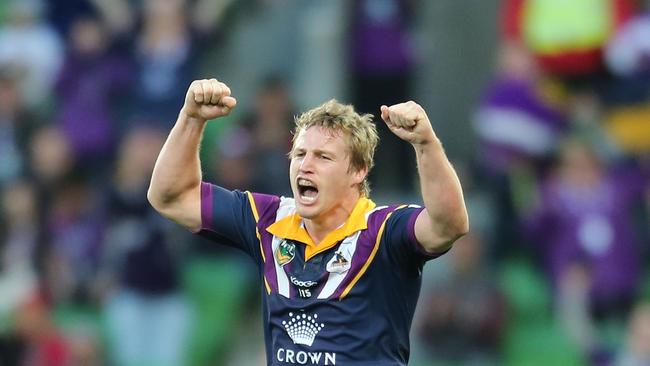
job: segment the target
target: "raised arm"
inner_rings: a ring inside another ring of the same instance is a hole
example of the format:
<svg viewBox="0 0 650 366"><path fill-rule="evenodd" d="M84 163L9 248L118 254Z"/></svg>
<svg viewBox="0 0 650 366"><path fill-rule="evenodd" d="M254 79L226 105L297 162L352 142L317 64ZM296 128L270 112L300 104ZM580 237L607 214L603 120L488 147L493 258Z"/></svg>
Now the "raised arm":
<svg viewBox="0 0 650 366"><path fill-rule="evenodd" d="M228 115L236 103L227 85L214 79L208 80L199 80L192 82L188 89L185 100L176 123L172 129L157 159L147 195L148 200L155 209L166 217L184 226L193 231L199 230L201 226L201 207L200 186L202 177L199 156L199 148L202 135L207 121L216 118Z"/></svg>
<svg viewBox="0 0 650 366"><path fill-rule="evenodd" d="M419 215L415 224L415 234L418 241L426 251L433 253L443 251L452 246L453 242L468 232L469 224L460 181L445 154L442 146L433 129L424 109L415 102L411 101L391 106L381 106L381 116L391 131L400 138L412 144L415 149L422 194L425 208Z"/></svg>

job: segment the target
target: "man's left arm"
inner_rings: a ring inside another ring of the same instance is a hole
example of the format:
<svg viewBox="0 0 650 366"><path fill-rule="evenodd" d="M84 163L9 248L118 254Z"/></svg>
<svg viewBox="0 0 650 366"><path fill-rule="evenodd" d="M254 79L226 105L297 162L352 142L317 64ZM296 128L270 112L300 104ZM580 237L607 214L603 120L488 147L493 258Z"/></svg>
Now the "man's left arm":
<svg viewBox="0 0 650 366"><path fill-rule="evenodd" d="M389 106L381 105L381 116L391 131L402 139L412 144L415 149L423 201L426 208L418 215L415 224L415 236L420 245L429 253L437 253L442 252L450 248L453 242L468 232L469 228L468 216L464 201L461 184L451 164L445 154L442 145L434 131L424 109L412 101Z"/></svg>

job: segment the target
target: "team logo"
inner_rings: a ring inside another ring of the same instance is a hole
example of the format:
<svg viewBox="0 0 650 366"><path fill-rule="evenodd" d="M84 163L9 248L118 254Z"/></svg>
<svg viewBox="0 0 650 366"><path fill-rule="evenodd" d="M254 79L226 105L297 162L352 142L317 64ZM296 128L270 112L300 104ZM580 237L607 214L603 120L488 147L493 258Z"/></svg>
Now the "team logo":
<svg viewBox="0 0 650 366"><path fill-rule="evenodd" d="M316 281L305 280L305 281L300 280L297 278L293 276L291 276L290 279L291 283L297 286L302 287L308 287L306 288L312 287L318 285L318 282Z"/></svg>
<svg viewBox="0 0 650 366"><path fill-rule="evenodd" d="M326 270L331 273L342 273L347 271L350 267L351 263L350 264L349 252L344 254L341 250L337 250L331 260L327 263Z"/></svg>
<svg viewBox="0 0 650 366"><path fill-rule="evenodd" d="M296 248L294 243L290 243L285 240L283 240L276 249L275 253L275 257L279 265L283 266L287 264L293 260L295 256L295 250Z"/></svg>
<svg viewBox="0 0 650 366"><path fill-rule="evenodd" d="M325 327L324 323L318 323L317 318L318 318L318 314L309 315L302 313L294 315L291 311L289 314L290 319L282 322L283 325L288 335L295 344L300 344L308 346L312 346L312 345L317 334Z"/></svg>

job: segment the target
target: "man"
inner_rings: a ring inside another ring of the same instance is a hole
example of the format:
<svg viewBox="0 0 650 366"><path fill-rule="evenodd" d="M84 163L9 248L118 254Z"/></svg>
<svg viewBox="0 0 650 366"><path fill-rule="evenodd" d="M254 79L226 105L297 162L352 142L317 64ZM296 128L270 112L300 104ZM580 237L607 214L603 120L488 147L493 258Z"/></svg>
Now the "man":
<svg viewBox="0 0 650 366"><path fill-rule="evenodd" d="M359 116L352 107L332 100L297 118L289 174L294 199L247 192L229 191L202 181L198 151L206 121L229 114L236 104L228 86L214 79L195 81L189 86L184 105L156 163L148 195L150 202L160 213L193 231L219 242L241 248L257 262L264 285L263 298L267 363L271 365L407 365L409 354L409 330L421 283L420 273L424 262L447 251L453 242L468 231L468 220L460 184L423 109L413 102L381 107L381 117L393 133L413 145L416 152L425 209L414 205L376 206L368 197L367 175L373 164L373 153L379 140L370 115Z"/></svg>

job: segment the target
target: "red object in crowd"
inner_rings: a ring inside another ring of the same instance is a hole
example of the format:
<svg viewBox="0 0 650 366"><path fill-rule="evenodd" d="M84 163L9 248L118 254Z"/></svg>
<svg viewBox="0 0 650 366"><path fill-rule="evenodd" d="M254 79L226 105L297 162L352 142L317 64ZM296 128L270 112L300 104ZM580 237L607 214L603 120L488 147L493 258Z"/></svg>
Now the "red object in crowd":
<svg viewBox="0 0 650 366"><path fill-rule="evenodd" d="M635 12L635 7L632 0L609 0L610 34L604 39L602 44L595 47L583 48L576 47L575 49L567 48L558 53L544 54L537 52L528 45L525 38L526 7L533 0L503 0L501 12L502 17L501 24L503 38L508 41L516 41L521 42L529 48L536 58L540 66L549 73L560 76L577 76L591 74L603 69L603 62L602 47L620 26L633 16Z"/></svg>
<svg viewBox="0 0 650 366"><path fill-rule="evenodd" d="M70 346L66 339L56 328L51 319L50 309L43 293L37 290L33 296L22 305L18 312L17 324L23 337L27 342L27 347L25 356L22 365L27 366L65 366L70 365L71 353Z"/></svg>

